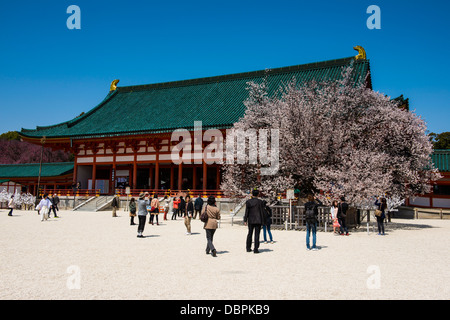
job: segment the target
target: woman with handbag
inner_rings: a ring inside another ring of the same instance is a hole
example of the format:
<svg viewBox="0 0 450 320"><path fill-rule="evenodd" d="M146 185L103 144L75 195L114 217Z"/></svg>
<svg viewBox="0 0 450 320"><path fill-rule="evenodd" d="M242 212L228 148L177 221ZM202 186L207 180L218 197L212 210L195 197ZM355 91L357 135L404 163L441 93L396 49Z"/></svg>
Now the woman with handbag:
<svg viewBox="0 0 450 320"><path fill-rule="evenodd" d="M334 200L330 209L330 212L333 223L333 232L334 234L338 234L338 231L337 233L336 228L340 229L340 224L339 224L337 216L338 210L338 201L336 200Z"/></svg>
<svg viewBox="0 0 450 320"><path fill-rule="evenodd" d="M159 212L159 207L160 203L159 202L158 197L155 193L154 197L151 202L150 207L151 207L150 214L149 224L153 224L154 217L156 216L156 222L158 226L159 224L158 218Z"/></svg>
<svg viewBox="0 0 450 320"><path fill-rule="evenodd" d="M381 202L379 202L379 198L377 198L375 202L375 205L379 207L378 208L375 213L376 219L377 219L378 229L378 235L385 235L384 222L386 215L385 216L385 211L387 207L387 203L385 198L381 198Z"/></svg>
<svg viewBox="0 0 450 320"><path fill-rule="evenodd" d="M211 253L213 257L216 257L216 250L213 244L213 240L214 234L217 228L218 228L218 224L217 220L221 220L220 214L220 210L217 208L215 198L214 196L210 196L207 201L207 204L203 210L201 218L205 212L208 219L201 219L204 223L204 228L206 232L207 243L206 250L206 254Z"/></svg>

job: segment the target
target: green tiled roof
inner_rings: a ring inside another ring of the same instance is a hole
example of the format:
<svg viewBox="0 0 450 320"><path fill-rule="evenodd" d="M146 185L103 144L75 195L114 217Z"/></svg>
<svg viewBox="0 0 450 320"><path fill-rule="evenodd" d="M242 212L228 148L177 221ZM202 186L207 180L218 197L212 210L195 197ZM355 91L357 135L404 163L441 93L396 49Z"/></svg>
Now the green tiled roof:
<svg viewBox="0 0 450 320"><path fill-rule="evenodd" d="M0 178L6 178L39 177L39 163L34 163L30 164L0 164ZM74 162L64 162L62 163L43 163L41 171L41 177L50 177L59 176L71 173L74 167Z"/></svg>
<svg viewBox="0 0 450 320"><path fill-rule="evenodd" d="M245 112L244 101L248 98L247 81L261 82L266 77L270 95L275 93L280 86L288 83L295 77L298 84L313 80L335 80L341 78L343 68L354 62L354 81L371 87L371 83L369 71L369 60L355 60L353 56L341 59L287 67L213 77L146 85L119 87L114 91L110 92L99 105L82 115L72 120L51 126L37 128L32 130L23 128L20 133L23 137L66 137L77 138L102 137L148 133L170 132L177 128L192 129L195 121L202 121L203 128L227 128L238 122Z"/></svg>
<svg viewBox="0 0 450 320"><path fill-rule="evenodd" d="M434 150L431 156L433 162L436 168L441 172L446 172L450 171L450 149L441 149L439 150Z"/></svg>

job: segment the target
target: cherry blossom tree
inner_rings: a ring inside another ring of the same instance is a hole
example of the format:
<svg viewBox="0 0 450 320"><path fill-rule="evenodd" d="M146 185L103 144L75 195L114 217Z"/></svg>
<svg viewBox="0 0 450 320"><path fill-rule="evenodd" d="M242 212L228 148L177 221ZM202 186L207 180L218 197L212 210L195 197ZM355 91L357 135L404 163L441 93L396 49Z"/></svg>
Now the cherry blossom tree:
<svg viewBox="0 0 450 320"><path fill-rule="evenodd" d="M11 140L4 139L0 139L0 164L40 163L41 151L41 146L35 145L25 141L21 141L13 139ZM64 162L71 161L72 157L70 154L60 150L53 150L49 148L43 148L43 154L42 160L44 163L51 162Z"/></svg>
<svg viewBox="0 0 450 320"><path fill-rule="evenodd" d="M275 94L269 95L267 81L260 83L248 83L249 97L245 102L247 109L243 118L235 124L234 129L278 129L280 133L279 150L279 170L275 175L260 176L260 165L225 164L222 188L233 195L244 195L256 187L269 197L273 197L278 193L297 186L304 192L320 193L321 199L327 202L344 195L349 202L355 205L364 203L373 196L386 196L403 198L430 191L430 181L438 179L439 175L431 161L432 145L426 133L426 124L419 116L412 112L398 108L397 103L388 97L366 87L363 83L355 85L353 67L343 68L341 79L336 81L299 83L294 79L280 88Z"/></svg>

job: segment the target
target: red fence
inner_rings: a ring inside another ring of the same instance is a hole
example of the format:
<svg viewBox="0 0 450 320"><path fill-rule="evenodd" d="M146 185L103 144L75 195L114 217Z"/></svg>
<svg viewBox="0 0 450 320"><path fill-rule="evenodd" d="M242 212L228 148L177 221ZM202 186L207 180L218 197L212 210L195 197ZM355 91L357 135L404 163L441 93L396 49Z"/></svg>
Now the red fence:
<svg viewBox="0 0 450 320"><path fill-rule="evenodd" d="M177 196L185 196L189 195L192 197L198 197L200 194L202 197L215 196L216 198L220 198L224 197L224 192L221 190L196 190L192 189L184 190L177 190L155 189L130 189L130 197L138 197L140 193L144 192L148 192L150 196L158 195L160 197L167 195L172 197ZM96 196L100 196L101 194L99 189L79 189L74 191L73 189L48 189L44 192L49 195L57 194L59 197L63 196L67 196L71 197L76 196L89 197ZM120 196L127 197L126 189L116 189L116 194ZM39 196L43 196L43 192L42 191Z"/></svg>

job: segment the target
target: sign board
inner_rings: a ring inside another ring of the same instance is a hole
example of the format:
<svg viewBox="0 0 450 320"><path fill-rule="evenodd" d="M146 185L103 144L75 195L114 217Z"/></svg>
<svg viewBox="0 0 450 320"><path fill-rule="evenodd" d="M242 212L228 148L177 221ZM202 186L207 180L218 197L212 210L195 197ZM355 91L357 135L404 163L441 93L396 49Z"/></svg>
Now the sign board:
<svg viewBox="0 0 450 320"><path fill-rule="evenodd" d="M128 195L132 194L131 193L130 187L126 187L126 194Z"/></svg>
<svg viewBox="0 0 450 320"><path fill-rule="evenodd" d="M286 192L286 199L291 199L291 200L295 198L294 189L287 189Z"/></svg>

